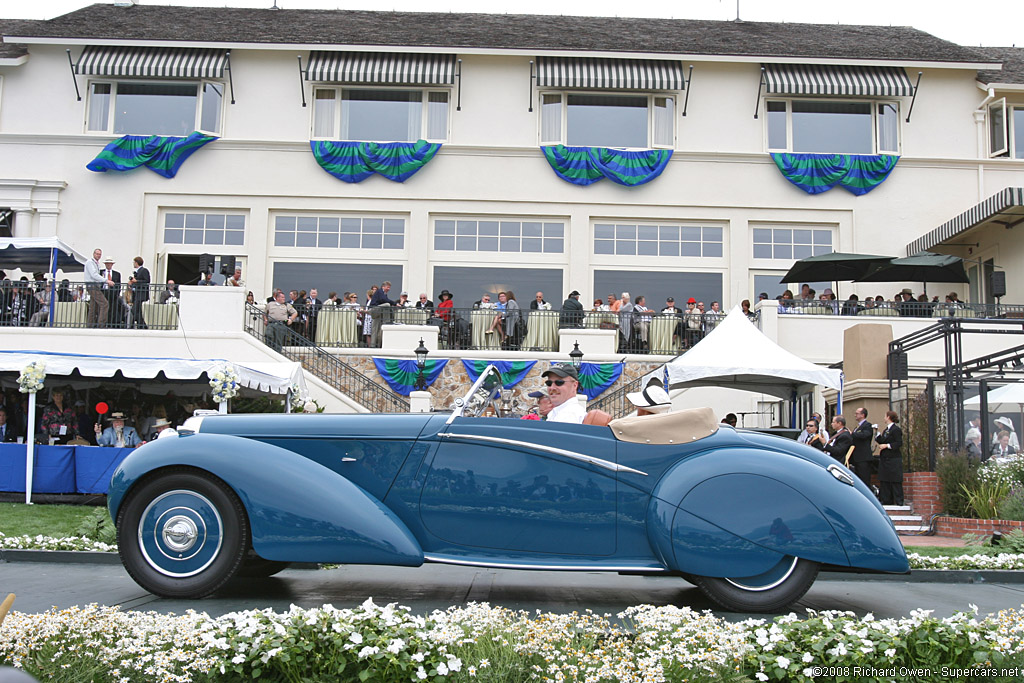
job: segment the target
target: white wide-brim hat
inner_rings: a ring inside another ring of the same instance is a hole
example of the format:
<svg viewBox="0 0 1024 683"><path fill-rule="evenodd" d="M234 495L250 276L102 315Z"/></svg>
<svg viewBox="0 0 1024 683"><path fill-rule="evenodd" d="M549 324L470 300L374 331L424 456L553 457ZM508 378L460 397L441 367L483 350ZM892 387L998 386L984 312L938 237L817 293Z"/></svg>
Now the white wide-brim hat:
<svg viewBox="0 0 1024 683"><path fill-rule="evenodd" d="M664 412L668 412L671 408L671 400L667 392L660 386L656 384L650 384L645 388L639 392L629 393L625 396L632 404L638 408L657 413Z"/></svg>

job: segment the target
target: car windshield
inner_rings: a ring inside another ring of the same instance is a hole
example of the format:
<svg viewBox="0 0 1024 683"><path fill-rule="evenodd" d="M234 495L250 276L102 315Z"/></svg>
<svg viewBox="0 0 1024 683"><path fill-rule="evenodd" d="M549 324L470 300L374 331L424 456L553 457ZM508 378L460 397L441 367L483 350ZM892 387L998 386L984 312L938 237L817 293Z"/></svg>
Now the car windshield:
<svg viewBox="0 0 1024 683"><path fill-rule="evenodd" d="M493 405L496 415L500 414L500 402L502 387L502 376L495 366L489 365L479 376L463 399L456 399L456 405L449 422L456 417L464 416L469 417L476 417L481 415L489 405Z"/></svg>

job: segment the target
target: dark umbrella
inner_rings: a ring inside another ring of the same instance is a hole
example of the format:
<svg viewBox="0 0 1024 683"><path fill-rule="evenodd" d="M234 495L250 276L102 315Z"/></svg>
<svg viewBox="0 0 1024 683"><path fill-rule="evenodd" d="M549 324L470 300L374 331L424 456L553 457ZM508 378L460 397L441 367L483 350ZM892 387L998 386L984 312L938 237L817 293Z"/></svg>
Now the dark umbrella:
<svg viewBox="0 0 1024 683"><path fill-rule="evenodd" d="M913 256L893 259L886 265L880 266L855 281L860 282L902 282L965 283L969 282L963 263L963 259L959 257L928 252L922 252Z"/></svg>
<svg viewBox="0 0 1024 683"><path fill-rule="evenodd" d="M856 280L881 265L890 262L892 257L886 256L833 252L806 258L796 261L787 274L781 279L779 283L797 282L830 281L849 281Z"/></svg>

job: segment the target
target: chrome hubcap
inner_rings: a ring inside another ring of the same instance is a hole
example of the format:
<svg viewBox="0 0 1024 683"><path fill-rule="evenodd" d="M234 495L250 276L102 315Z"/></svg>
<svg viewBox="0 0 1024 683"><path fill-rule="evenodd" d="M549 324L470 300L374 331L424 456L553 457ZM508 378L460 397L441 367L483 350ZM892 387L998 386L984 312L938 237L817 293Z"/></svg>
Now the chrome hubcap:
<svg viewBox="0 0 1024 683"><path fill-rule="evenodd" d="M174 516L165 522L163 530L164 541L170 550L177 552L184 552L193 546L198 538L198 530L196 524L189 518L182 516Z"/></svg>

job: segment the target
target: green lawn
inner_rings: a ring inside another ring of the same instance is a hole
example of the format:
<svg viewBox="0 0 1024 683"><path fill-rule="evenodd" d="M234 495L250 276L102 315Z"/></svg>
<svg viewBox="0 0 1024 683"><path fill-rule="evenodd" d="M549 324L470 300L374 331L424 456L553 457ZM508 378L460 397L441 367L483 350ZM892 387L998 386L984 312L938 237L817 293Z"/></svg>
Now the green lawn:
<svg viewBox="0 0 1024 683"><path fill-rule="evenodd" d="M93 514L98 508L94 506L26 504L20 503L0 503L0 532L8 536L37 535L56 537L73 536L83 520Z"/></svg>

